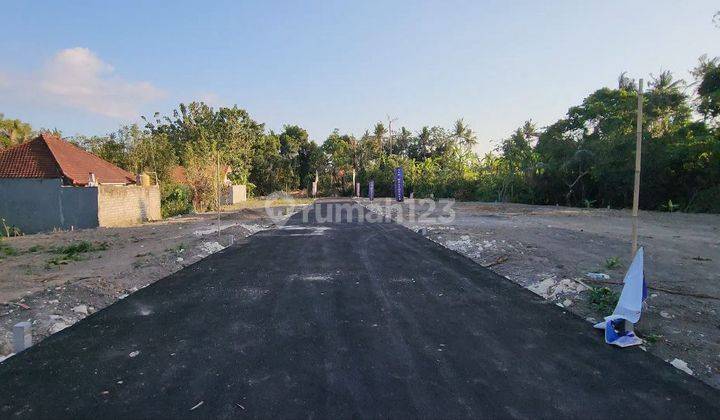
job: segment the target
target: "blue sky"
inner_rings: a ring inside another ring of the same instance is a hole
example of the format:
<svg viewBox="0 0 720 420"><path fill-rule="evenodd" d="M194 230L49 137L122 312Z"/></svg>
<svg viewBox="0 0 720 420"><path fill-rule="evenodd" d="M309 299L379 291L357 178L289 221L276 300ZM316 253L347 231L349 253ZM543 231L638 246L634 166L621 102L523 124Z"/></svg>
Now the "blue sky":
<svg viewBox="0 0 720 420"><path fill-rule="evenodd" d="M104 134L153 112L169 113L179 102L202 98L214 105L238 105L275 131L288 122L306 127L313 139L321 143L334 128L359 135L387 116L398 118L397 124L416 130L423 125L449 125L462 116L479 135L478 151L490 150L492 144L530 117L540 125L552 123L596 88L615 85L620 71L638 79L667 69L685 79L701 54L720 55L720 29L712 24L712 16L720 7L716 1L575 1L532 2L514 1L457 2L361 1L314 2L238 1L219 2L41 1L12 1L3 5L3 38L0 49L0 113L27 121L36 127L59 128L66 134Z"/></svg>

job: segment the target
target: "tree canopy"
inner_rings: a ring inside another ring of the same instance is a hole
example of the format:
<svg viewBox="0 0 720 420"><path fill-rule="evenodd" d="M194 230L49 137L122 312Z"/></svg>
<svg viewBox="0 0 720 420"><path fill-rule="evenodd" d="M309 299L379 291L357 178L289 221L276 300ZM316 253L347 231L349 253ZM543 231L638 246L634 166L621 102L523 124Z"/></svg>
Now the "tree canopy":
<svg viewBox="0 0 720 420"><path fill-rule="evenodd" d="M263 195L277 191L307 189L317 176L322 195L351 195L353 178L365 188L369 180L375 181L377 195L391 194L393 168L402 166L406 175L406 190L416 196L594 207L630 207L632 200L638 82L621 73L616 86L598 88L556 121L541 127L529 119L503 139L496 139L494 151L478 157L473 150L478 138L470 126L460 117L449 128L427 125L414 130L403 126L398 130L379 122L359 136L335 130L319 144L309 138L308 132L297 124L286 124L280 132L269 131L238 106L214 108L199 101L180 105L168 115L143 116L143 125L128 125L106 136L77 136L71 139L90 151L119 166L135 172L151 172L170 189L167 196L179 196L169 172L176 165L184 166L190 189L183 196L192 197L196 210L212 209L218 186L218 166L232 168L227 177L234 182L247 184L254 194ZM692 84L678 79L666 70L650 76L644 97L641 208L663 210L720 211L720 59L702 56L692 73ZM21 121L6 119L0 113L0 148L22 143L35 135L31 126Z"/></svg>

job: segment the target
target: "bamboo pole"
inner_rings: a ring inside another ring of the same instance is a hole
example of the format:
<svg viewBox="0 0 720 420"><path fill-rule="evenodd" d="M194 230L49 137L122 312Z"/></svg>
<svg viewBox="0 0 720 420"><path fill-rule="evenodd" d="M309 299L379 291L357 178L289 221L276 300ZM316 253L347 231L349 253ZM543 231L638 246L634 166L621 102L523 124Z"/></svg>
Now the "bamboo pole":
<svg viewBox="0 0 720 420"><path fill-rule="evenodd" d="M217 230L218 242L220 239L221 233L220 222L221 218L220 197L220 187L221 189L220 180L220 165L219 150L216 144L216 151L215 149L216 157L216 194L217 216Z"/></svg>
<svg viewBox="0 0 720 420"><path fill-rule="evenodd" d="M643 80L642 77L639 81L637 112L636 135L636 152L635 161L634 184L633 200L632 219L632 251L631 259L633 259L638 247L638 221L639 199L641 164L642 136L643 101Z"/></svg>

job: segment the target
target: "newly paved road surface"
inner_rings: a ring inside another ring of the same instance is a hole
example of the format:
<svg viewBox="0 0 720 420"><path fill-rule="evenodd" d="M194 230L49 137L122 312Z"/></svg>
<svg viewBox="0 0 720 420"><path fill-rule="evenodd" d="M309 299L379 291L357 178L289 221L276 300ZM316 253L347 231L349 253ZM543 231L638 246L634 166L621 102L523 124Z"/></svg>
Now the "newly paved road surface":
<svg viewBox="0 0 720 420"><path fill-rule="evenodd" d="M604 344L600 334L583 321L463 257L393 223L302 223L298 214L286 228L261 232L142 290L0 364L0 417L46 418L132 418L223 417L306 418L391 417L455 418L462 417L576 418L720 418L720 393L639 349L618 350Z"/></svg>

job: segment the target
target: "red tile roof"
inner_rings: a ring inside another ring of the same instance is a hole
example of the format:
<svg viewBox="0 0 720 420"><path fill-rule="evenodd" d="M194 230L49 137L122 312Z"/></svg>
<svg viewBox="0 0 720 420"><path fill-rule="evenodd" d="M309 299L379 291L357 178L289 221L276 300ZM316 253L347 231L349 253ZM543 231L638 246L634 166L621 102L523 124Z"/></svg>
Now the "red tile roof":
<svg viewBox="0 0 720 420"><path fill-rule="evenodd" d="M62 175L46 143L39 138L0 152L0 178L61 178Z"/></svg>
<svg viewBox="0 0 720 420"><path fill-rule="evenodd" d="M94 173L99 183L114 184L128 184L135 183L134 175L96 156L91 154L72 144L50 134L42 134L31 141L0 152L0 178L63 178L68 182L74 185L83 186L87 184L89 179L89 173Z"/></svg>

